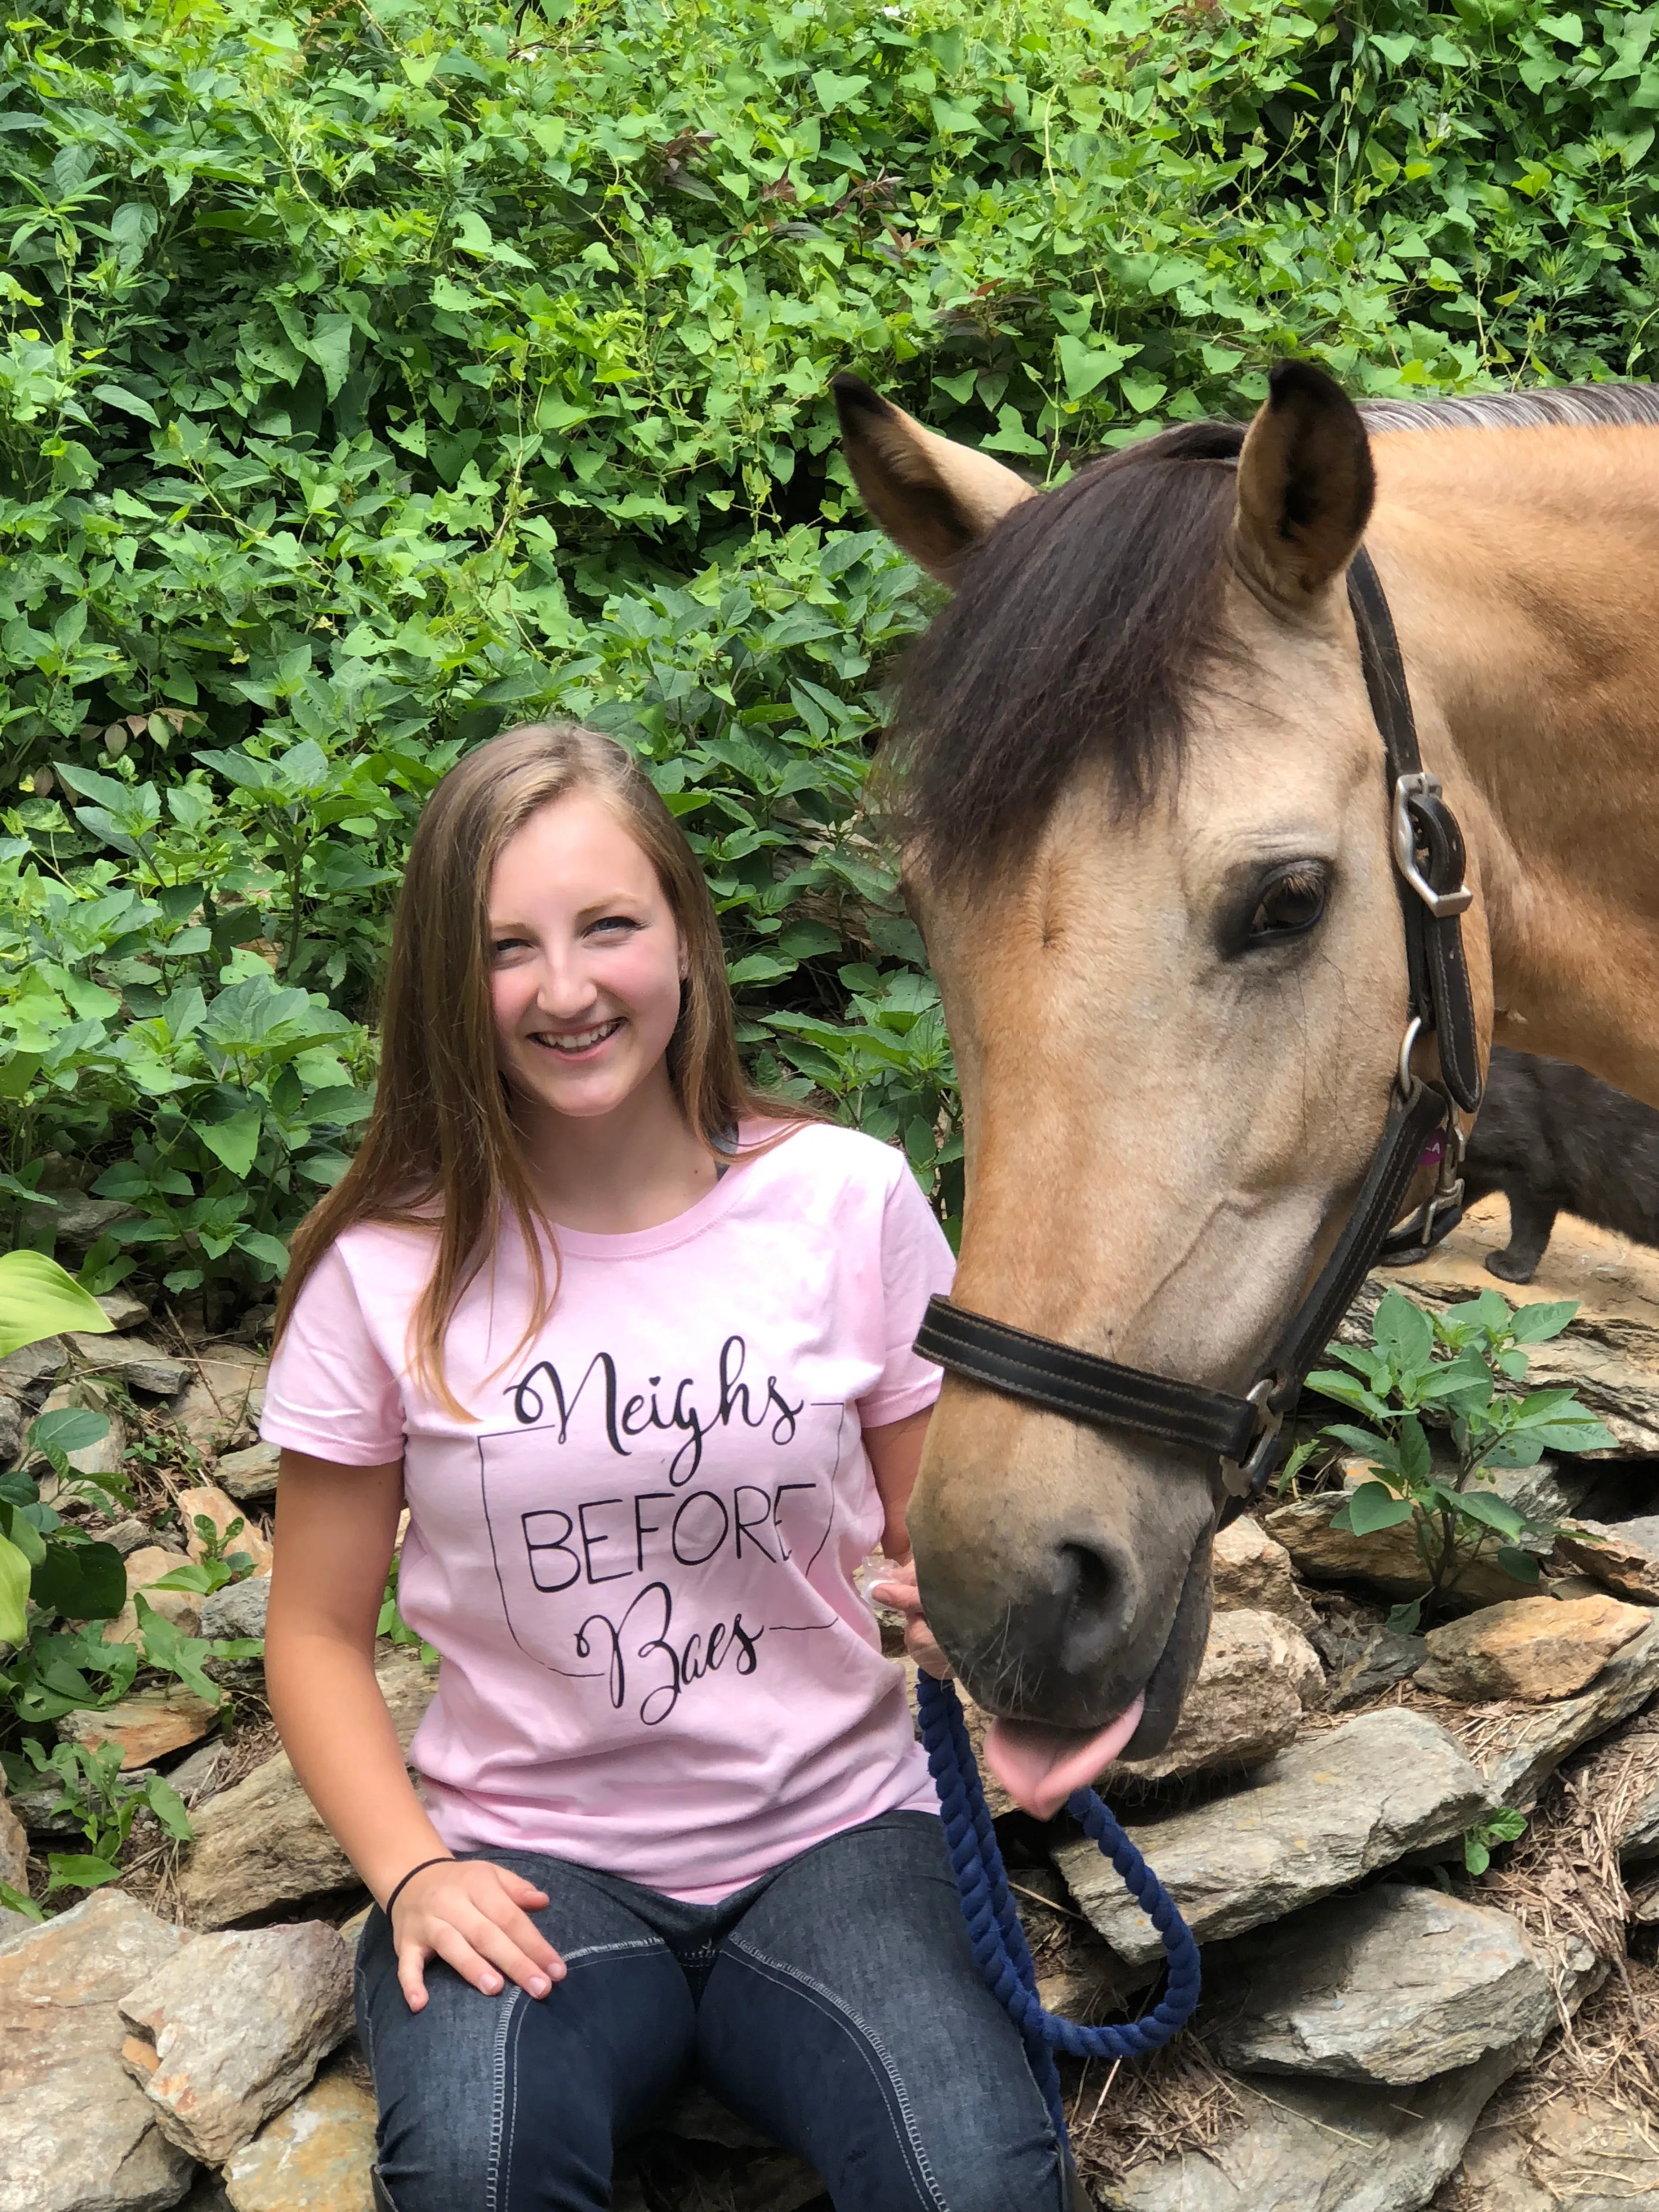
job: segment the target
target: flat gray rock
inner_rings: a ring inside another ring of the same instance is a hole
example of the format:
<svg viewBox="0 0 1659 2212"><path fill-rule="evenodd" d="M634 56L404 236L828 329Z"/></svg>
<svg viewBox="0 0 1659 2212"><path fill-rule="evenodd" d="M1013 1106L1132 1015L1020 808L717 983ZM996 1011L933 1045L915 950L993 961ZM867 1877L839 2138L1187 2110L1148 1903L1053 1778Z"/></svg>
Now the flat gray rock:
<svg viewBox="0 0 1659 2212"><path fill-rule="evenodd" d="M127 2078L117 2057L109 2055L70 2060L27 2087L0 2094L0 2179L5 2212L167 2212L185 2196L196 2162L161 2134L150 2103Z"/></svg>
<svg viewBox="0 0 1659 2212"><path fill-rule="evenodd" d="M189 1365L141 1339L131 1336L70 1333L65 1340L73 1346L82 1363L94 1373L118 1378L123 1383L149 1395L173 1397L183 1386L193 1372Z"/></svg>
<svg viewBox="0 0 1659 2212"><path fill-rule="evenodd" d="M1248 2111L1243 2126L1210 2148L1133 2169L1102 2201L1117 2212L1421 2212L1459 2160L1486 2101L1531 2051L1524 2044L1413 2088L1308 2081L1237 2083Z"/></svg>
<svg viewBox="0 0 1659 2212"><path fill-rule="evenodd" d="M175 1959L186 1940L183 1931L161 1919L120 1889L102 1887L72 1910L0 1938L0 2094L31 2090L66 2063L96 2056L115 2062L125 2035L117 2001L133 1984ZM0 2186L0 2205L13 2212L10 2202ZM0 2156L0 2180L7 2171Z"/></svg>
<svg viewBox="0 0 1659 2212"><path fill-rule="evenodd" d="M1389 1707L1304 1739L1258 1768L1238 1790L1200 1808L1129 1830L1200 1942L1244 1932L1313 1903L1417 1849L1458 1836L1496 1802L1480 1775L1446 1731L1422 1714ZM1054 1857L1075 1899L1097 1930L1132 1965L1158 1958L1163 1950L1158 1937L1107 1861L1087 1839L1060 1848Z"/></svg>
<svg viewBox="0 0 1659 2212"><path fill-rule="evenodd" d="M261 1638L264 1634L271 1580L267 1573L230 1584L209 1596L202 1605L199 1634L205 1638Z"/></svg>
<svg viewBox="0 0 1659 2212"><path fill-rule="evenodd" d="M336 1929L311 1920L251 1931L202 1936L120 2000L121 2015L138 2034L124 2046L124 2060L154 2106L162 2133L203 2162L221 2166L307 2087L320 2063L347 2033L352 2012L352 1958Z"/></svg>
<svg viewBox="0 0 1659 2212"><path fill-rule="evenodd" d="M192 1815L197 1837L179 1886L183 1909L192 1925L216 1929L277 1905L359 1885L357 1873L311 1805L287 1757L280 1753L232 1787L208 1798ZM401 1743L407 1746L436 1688L436 1678L412 1654L388 1656L375 1671Z"/></svg>
<svg viewBox="0 0 1659 2212"><path fill-rule="evenodd" d="M220 1456L216 1476L221 1487L239 1502L250 1502L274 1496L277 1485L279 1450L276 1445L258 1443L241 1450Z"/></svg>
<svg viewBox="0 0 1659 2212"><path fill-rule="evenodd" d="M1382 1883L1356 1896L1333 1899L1230 1947L1218 1971L1206 1960L1206 2003L1217 2020L1210 2039L1222 2060L1247 2072L1309 2075L1358 2081L1412 2084L1475 2062L1529 2035L1541 2037L1556 2021L1551 1976L1509 1915L1421 1887Z"/></svg>
<svg viewBox="0 0 1659 2212"><path fill-rule="evenodd" d="M1559 1762L1579 1746L1601 1735L1637 1711L1659 1688L1659 1621L1614 1654L1591 1686L1581 1694L1536 1708L1518 1709L1500 1726L1489 1732L1477 1761L1496 1802L1529 1812Z"/></svg>

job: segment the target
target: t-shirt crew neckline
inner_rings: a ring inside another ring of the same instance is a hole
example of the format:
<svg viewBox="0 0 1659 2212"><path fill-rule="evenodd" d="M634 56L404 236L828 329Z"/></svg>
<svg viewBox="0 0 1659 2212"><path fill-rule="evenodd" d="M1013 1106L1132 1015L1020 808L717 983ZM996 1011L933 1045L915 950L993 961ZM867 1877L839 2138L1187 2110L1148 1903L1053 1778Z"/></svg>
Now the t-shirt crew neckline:
<svg viewBox="0 0 1659 2212"><path fill-rule="evenodd" d="M603 1260L626 1260L665 1251L684 1243L721 1218L744 1188L757 1159L732 1158L728 1171L687 1209L652 1227L629 1232L581 1231L556 1223L552 1224L551 1236L558 1253L565 1256Z"/></svg>

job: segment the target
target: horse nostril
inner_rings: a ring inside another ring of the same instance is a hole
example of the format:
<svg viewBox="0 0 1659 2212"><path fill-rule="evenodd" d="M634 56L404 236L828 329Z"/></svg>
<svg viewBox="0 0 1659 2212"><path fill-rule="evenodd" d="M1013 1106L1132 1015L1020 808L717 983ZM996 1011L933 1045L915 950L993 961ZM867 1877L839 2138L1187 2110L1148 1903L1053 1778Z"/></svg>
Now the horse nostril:
<svg viewBox="0 0 1659 2212"><path fill-rule="evenodd" d="M1086 1673L1106 1662L1121 1635L1124 1600L1123 1577L1109 1554L1086 1544L1070 1541L1060 1547L1057 1595L1062 1609L1056 1623L1057 1656L1066 1673Z"/></svg>

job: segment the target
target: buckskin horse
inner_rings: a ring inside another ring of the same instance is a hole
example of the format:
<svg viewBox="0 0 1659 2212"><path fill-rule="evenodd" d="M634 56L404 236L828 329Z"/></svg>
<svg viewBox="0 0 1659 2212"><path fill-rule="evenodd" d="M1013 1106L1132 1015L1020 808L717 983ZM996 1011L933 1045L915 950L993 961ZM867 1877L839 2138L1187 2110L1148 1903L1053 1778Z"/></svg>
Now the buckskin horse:
<svg viewBox="0 0 1659 2212"><path fill-rule="evenodd" d="M1113 1757L1149 1754L1168 1741L1206 1643L1217 1514L1261 1487L1281 1413L1395 1214L1449 1178L1492 1039L1572 1061L1659 1107L1659 393L1634 385L1356 408L1322 370L1281 362L1252 422L1167 428L1041 493L999 463L928 430L851 375L835 380L846 456L866 505L891 539L955 592L903 665L892 734L905 884L938 976L963 1088L968 1194L956 1288L928 1322L945 1374L909 1519L928 1623L994 1725L987 1753L1024 1802L1046 1812ZM1455 1012L1424 1015L1431 969Z"/></svg>

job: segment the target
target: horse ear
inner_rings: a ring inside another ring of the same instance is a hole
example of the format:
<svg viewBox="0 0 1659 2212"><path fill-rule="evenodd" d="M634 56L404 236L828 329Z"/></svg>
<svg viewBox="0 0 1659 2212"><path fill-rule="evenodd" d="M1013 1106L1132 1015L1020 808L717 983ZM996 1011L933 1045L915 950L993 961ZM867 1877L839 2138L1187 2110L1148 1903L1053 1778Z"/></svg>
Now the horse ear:
<svg viewBox="0 0 1659 2212"><path fill-rule="evenodd" d="M1018 502L1034 495L1034 487L995 460L928 429L848 372L835 375L831 386L841 422L843 451L865 503L876 521L899 548L938 580L951 584L962 559Z"/></svg>
<svg viewBox="0 0 1659 2212"><path fill-rule="evenodd" d="M1285 605L1305 608L1345 571L1363 536L1374 499L1375 477L1366 430L1355 407L1330 375L1306 361L1278 362L1270 372L1268 397L1249 426L1238 463L1236 532L1239 556L1253 576Z"/></svg>

